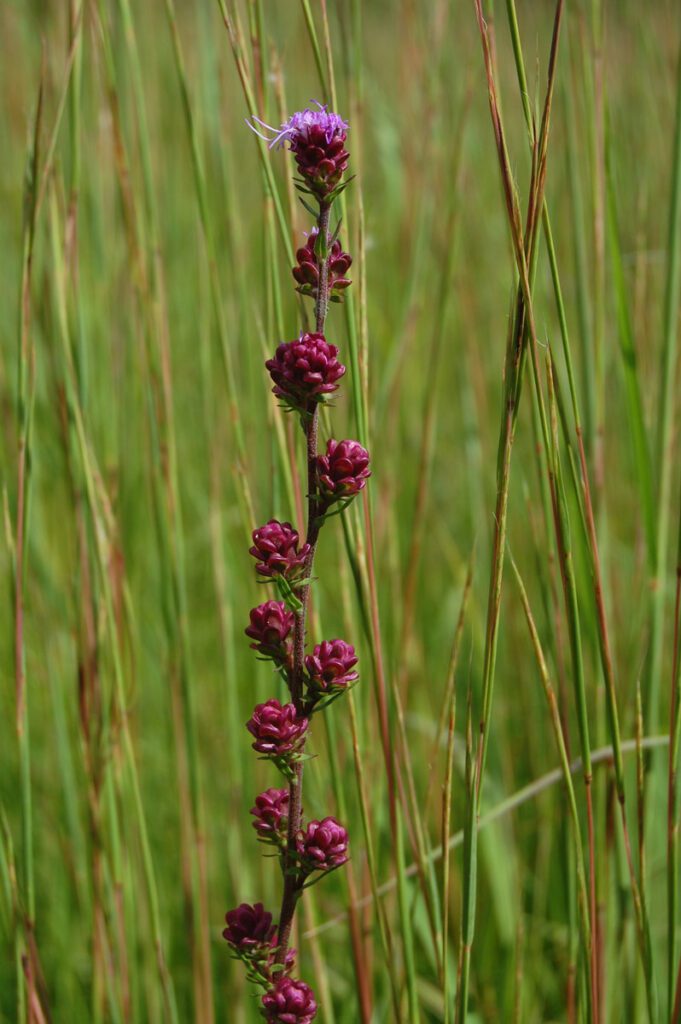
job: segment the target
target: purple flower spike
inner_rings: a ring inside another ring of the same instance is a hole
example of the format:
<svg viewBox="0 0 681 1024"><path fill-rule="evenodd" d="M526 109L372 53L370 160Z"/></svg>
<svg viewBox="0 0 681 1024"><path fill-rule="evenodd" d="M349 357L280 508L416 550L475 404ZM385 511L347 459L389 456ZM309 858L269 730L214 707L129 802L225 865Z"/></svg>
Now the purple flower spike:
<svg viewBox="0 0 681 1024"><path fill-rule="evenodd" d="M298 286L297 290L302 294L317 298L320 270L319 261L315 251L315 247L319 232L318 228L312 228L305 245L297 250L296 256L297 264L291 271ZM340 242L336 238L331 245L329 253L328 282L329 296L332 301L341 301L343 292L352 282L345 276L352 263L352 259L350 255L342 250Z"/></svg>
<svg viewBox="0 0 681 1024"><path fill-rule="evenodd" d="M317 1004L312 991L310 987L302 981L285 976L279 979L274 987L262 997L263 1012L266 1020L272 1024L311 1024L317 1013Z"/></svg>
<svg viewBox="0 0 681 1024"><path fill-rule="evenodd" d="M327 817L320 821L310 821L306 830L301 830L296 837L296 847L303 868L307 871L327 871L340 866L348 860L348 835L346 830L334 817Z"/></svg>
<svg viewBox="0 0 681 1024"><path fill-rule="evenodd" d="M331 438L327 443L326 454L317 457L317 472L320 492L327 507L337 501L352 497L365 487L367 479L371 476L369 454L359 442L352 440L337 441Z"/></svg>
<svg viewBox="0 0 681 1024"><path fill-rule="evenodd" d="M353 646L340 639L329 640L315 646L312 654L306 656L305 663L309 677L309 684L312 689L323 692L343 690L359 678L359 673L353 670L358 660Z"/></svg>
<svg viewBox="0 0 681 1024"><path fill-rule="evenodd" d="M271 947L277 930L272 924L272 914L266 911L262 903L251 905L244 903L238 907L228 912L225 918L227 926L222 933L227 942L239 953L251 955L262 951L264 947Z"/></svg>
<svg viewBox="0 0 681 1024"><path fill-rule="evenodd" d="M266 577L281 575L291 579L300 575L309 551L309 545L306 544L298 551L299 534L290 523L272 519L265 525L253 531L253 545L248 552L258 560L256 571Z"/></svg>
<svg viewBox="0 0 681 1024"><path fill-rule="evenodd" d="M270 788L257 796L255 800L255 806L249 811L255 818L253 825L257 833L258 838L266 842L272 842L279 843L285 841L287 831L289 807L289 790L285 788Z"/></svg>
<svg viewBox="0 0 681 1024"><path fill-rule="evenodd" d="M298 752L303 745L309 719L297 715L295 707L292 703L281 705L277 699L271 699L256 706L247 726L255 741L251 746L258 752L273 757L280 757Z"/></svg>
<svg viewBox="0 0 681 1024"><path fill-rule="evenodd" d="M320 401L339 387L337 381L345 374L345 367L337 359L338 349L326 341L324 335L317 333L303 333L299 339L279 345L273 358L267 360L265 365L275 385L272 392L292 407L304 412L310 401Z"/></svg>
<svg viewBox="0 0 681 1024"><path fill-rule="evenodd" d="M294 614L288 610L283 602L275 601L268 601L252 609L250 613L250 624L245 630L246 635L255 641L249 646L265 657L271 658L279 664L285 664L289 659L291 645L286 641L294 625Z"/></svg>
<svg viewBox="0 0 681 1024"><path fill-rule="evenodd" d="M257 118L253 118L257 125L272 133L273 138L263 134L253 125L249 126L272 147L288 142L296 161L299 173L320 202L326 200L337 186L348 164L349 154L345 149L348 125L338 114L328 111L326 107L317 102L318 110L308 108L295 114L278 129L264 123Z"/></svg>

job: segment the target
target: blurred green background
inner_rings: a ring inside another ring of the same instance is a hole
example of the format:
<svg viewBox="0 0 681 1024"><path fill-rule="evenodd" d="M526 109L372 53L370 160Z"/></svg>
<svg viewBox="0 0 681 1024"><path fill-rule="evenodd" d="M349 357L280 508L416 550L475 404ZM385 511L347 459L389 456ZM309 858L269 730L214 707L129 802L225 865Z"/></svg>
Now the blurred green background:
<svg viewBox="0 0 681 1024"><path fill-rule="evenodd" d="M3 505L0 617L0 1021L162 1021L245 1022L258 1020L257 1004L220 935L224 911L244 900L279 907L277 862L262 858L247 814L256 793L277 782L273 767L256 760L244 725L255 703L283 693L268 665L257 662L243 633L251 606L265 599L248 554L250 530L273 516L300 522L286 452L304 453L296 424L277 408L262 361L302 324L289 258L311 224L291 189L292 162L282 150L268 154L282 219L271 199L228 33L217 2L1 0L0 7L0 482ZM451 832L463 826L466 693L479 714L504 356L516 284L473 3L460 0L331 0L309 4L324 80L320 79L304 5L290 0L251 0L238 6L236 46L260 115L273 124L328 92L327 26L339 112L348 118L352 173L341 239L354 258L352 299L330 311L326 332L351 367L321 435L363 438L372 452L370 506L359 503L324 529L316 565L312 641L342 635L359 649L361 685L315 724L303 800L308 817L337 814L352 833L352 866L306 894L298 917L307 932L371 893L366 836L371 838L378 885L441 841L443 785L452 754ZM559 52L546 190L568 320L596 512L623 738L635 736L637 681L642 680L645 734L668 733L678 489L678 366L672 362L672 445L658 458L674 123L681 20L675 0L567 3ZM577 959L577 916L564 792L554 784L482 831L469 1021L567 1021L566 980ZM312 938L297 937L301 974L317 991L324 1023L395 1020L393 977L403 1020L416 1019L406 990L415 983L421 1021L441 1021L455 988L463 864L456 848L445 884L440 860L382 900L390 949L386 953L372 900ZM556 767L558 759L527 627L510 566L506 572L483 812ZM511 477L507 542L523 576L577 756L571 668L553 533L542 499L528 381L520 411ZM646 1020L629 885L608 767L596 769L596 826L605 1021ZM662 1020L667 1020L666 795L662 783L648 793L647 897ZM504 3L490 10L504 123L522 209L526 207L530 157ZM574 493L569 492L593 748L608 744L589 564ZM651 563L644 504L650 498L657 527L663 462L671 469L667 509L658 708L650 707ZM531 109L543 104L554 4L518 0ZM16 567L21 437L28 448L23 581L26 714L17 730ZM538 341L555 353L566 408L569 404L548 258L542 242L534 294ZM383 685L402 789L396 793L404 851L397 848L376 706ZM469 563L474 565L454 680L457 701L454 744L447 746L448 671ZM651 486L646 500L632 430L631 377L640 398ZM636 832L635 758L628 754L630 827ZM447 963L439 963L443 926L450 935Z"/></svg>

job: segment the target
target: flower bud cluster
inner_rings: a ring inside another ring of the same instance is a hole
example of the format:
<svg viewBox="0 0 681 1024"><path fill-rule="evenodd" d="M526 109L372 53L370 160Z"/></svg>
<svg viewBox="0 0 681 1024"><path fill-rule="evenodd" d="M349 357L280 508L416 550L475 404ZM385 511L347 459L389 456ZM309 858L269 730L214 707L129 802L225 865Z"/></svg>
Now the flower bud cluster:
<svg viewBox="0 0 681 1024"><path fill-rule="evenodd" d="M318 298L321 264L317 251L318 247L319 229L314 227L308 235L306 244L296 251L296 265L291 271L298 286L296 290L303 295ZM342 301L344 291L350 286L351 282L346 275L352 263L352 258L348 253L343 251L339 239L334 239L330 246L328 258L328 282L329 300L338 302Z"/></svg>
<svg viewBox="0 0 681 1024"><path fill-rule="evenodd" d="M292 976L296 953L287 947L294 909L303 889L347 862L349 841L346 829L332 815L304 823L299 791L311 718L358 681L357 658L353 645L341 639L323 640L305 655L307 597L318 534L328 515L341 511L364 488L369 477L369 454L358 441L329 439L324 454L316 455L317 407L337 391L347 368L339 360L337 347L325 338L324 323L329 300L338 300L351 282L346 276L352 261L335 235L329 237L329 210L345 184L341 180L350 159L345 146L348 124L321 105L295 114L277 130L255 118L251 127L271 145L288 143L301 177L297 187L319 202L319 219L298 251L293 276L301 293L315 298L316 330L282 343L265 365L273 384L272 390L285 407L298 413L306 437L308 460L308 533L303 543L293 524L273 518L253 531L250 550L260 582L275 584L281 600L269 599L251 609L245 633L259 658L269 660L287 685L290 699L283 703L274 696L256 705L246 725L255 751L281 771L288 785L282 788L269 787L257 796L250 812L257 839L278 853L285 889L278 926L261 903L241 905L227 913L223 934L234 956L244 962L250 980L266 989L261 1002L261 1014L270 1024L310 1024L317 1014L317 1003L310 986Z"/></svg>

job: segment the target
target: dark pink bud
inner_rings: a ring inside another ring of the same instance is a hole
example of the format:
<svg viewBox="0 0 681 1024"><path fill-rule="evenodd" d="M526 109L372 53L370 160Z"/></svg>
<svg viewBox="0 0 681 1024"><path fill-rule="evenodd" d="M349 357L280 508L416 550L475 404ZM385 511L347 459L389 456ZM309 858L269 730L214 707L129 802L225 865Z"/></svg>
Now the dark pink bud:
<svg viewBox="0 0 681 1024"><path fill-rule="evenodd" d="M352 440L337 441L331 438L327 443L326 454L317 457L317 470L319 489L327 507L337 501L353 496L363 489L371 473L369 468L370 460L369 454L359 442Z"/></svg>
<svg viewBox="0 0 681 1024"><path fill-rule="evenodd" d="M285 788L270 788L257 796L255 800L255 805L249 812L256 818L252 824L258 834L258 838L268 842L280 842L285 840L287 832L289 805L289 790Z"/></svg>
<svg viewBox="0 0 681 1024"><path fill-rule="evenodd" d="M358 672L352 671L358 660L353 646L340 639L329 640L315 646L312 654L306 656L305 663L309 677L309 684L312 689L324 692L344 689L359 678Z"/></svg>
<svg viewBox="0 0 681 1024"><path fill-rule="evenodd" d="M307 718L299 717L293 704L281 705L277 699L271 699L264 703L257 705L246 726L256 741L251 745L256 751L274 757L279 757L299 751L303 744L308 724Z"/></svg>
<svg viewBox="0 0 681 1024"><path fill-rule="evenodd" d="M337 381L345 374L345 368L337 359L338 348L326 341L324 335L317 333L303 333L299 339L280 344L273 358L266 361L266 366L275 385L273 393L293 407L304 411L310 401L320 401L339 387Z"/></svg>
<svg viewBox="0 0 681 1024"><path fill-rule="evenodd" d="M315 250L319 232L318 228L313 228L308 237L306 245L298 250L296 254L297 264L292 270L293 276L299 286L297 290L316 299L320 272L320 264ZM345 276L351 265L352 261L351 256L342 250L340 242L336 238L330 246L329 256L328 285L330 298L335 301L341 301L341 293L352 283Z"/></svg>
<svg viewBox="0 0 681 1024"><path fill-rule="evenodd" d="M243 903L238 907L228 912L225 918L227 926L222 933L227 942L239 952L251 955L272 945L276 930L272 923L272 914L264 910L263 903L257 903L253 906Z"/></svg>
<svg viewBox="0 0 681 1024"><path fill-rule="evenodd" d="M309 545L306 544L298 551L299 534L290 523L272 519L265 525L253 531L253 545L248 552L257 560L256 571L264 576L271 577L279 575L292 579L300 575L309 551Z"/></svg>
<svg viewBox="0 0 681 1024"><path fill-rule="evenodd" d="M250 624L244 631L254 642L249 646L264 656L274 659L277 663L283 663L287 661L290 650L290 645L287 639L294 625L294 614L288 610L283 602L275 601L268 601L252 609L250 613Z"/></svg>
<svg viewBox="0 0 681 1024"><path fill-rule="evenodd" d="M308 985L299 980L284 976L279 979L274 987L262 997L262 1002L265 1019L272 1024L311 1024L317 1013L317 1004L312 991Z"/></svg>
<svg viewBox="0 0 681 1024"><path fill-rule="evenodd" d="M348 860L348 837L346 829L333 817L327 817L320 821L310 821L305 830L301 830L296 837L296 847L303 868L309 872L317 870L326 871L340 866Z"/></svg>

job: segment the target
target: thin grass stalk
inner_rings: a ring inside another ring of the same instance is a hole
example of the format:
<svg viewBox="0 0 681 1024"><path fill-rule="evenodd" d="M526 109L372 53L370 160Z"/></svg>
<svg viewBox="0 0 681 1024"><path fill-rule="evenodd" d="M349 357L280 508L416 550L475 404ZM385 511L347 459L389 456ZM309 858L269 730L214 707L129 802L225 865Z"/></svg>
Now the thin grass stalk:
<svg viewBox="0 0 681 1024"><path fill-rule="evenodd" d="M612 165L611 148L608 143L606 150L606 226L610 249L614 283L625 389L638 486L649 565L652 569L656 562L657 539L655 531L652 475L638 372L633 328L629 309L628 288L625 278L618 227L618 220Z"/></svg>
<svg viewBox="0 0 681 1024"><path fill-rule="evenodd" d="M441 961L442 965L441 981L443 998L444 1024L449 1024L450 1018L449 991L449 968L448 964L449 942L450 868L450 861L447 844L450 831L453 778L456 711L456 673L473 573L473 556L471 556L461 602L449 663L443 703L437 734L438 738L442 735L446 717L447 735L445 770L442 791L441 822L441 847L443 852L442 889Z"/></svg>
<svg viewBox="0 0 681 1024"><path fill-rule="evenodd" d="M88 825L91 837L92 915L93 928L92 945L92 1011L94 1024L102 1020L107 1004L114 1020L121 1021L121 1006L125 1006L129 983L126 959L120 949L120 993L116 992L111 977L112 947L116 937L109 935L109 920L115 920L116 909L106 892L105 881L106 857L102 799L102 787L106 769L106 744L110 725L106 698L102 693L95 621L91 543L86 522L81 484L73 457L73 446L65 409L61 402L63 443L69 472L79 546L79 590L77 602L81 611L79 627L79 718L84 746L88 794ZM83 337L79 258L79 200L81 189L81 118L83 43L79 28L83 5L72 0L70 7L70 43L75 53L69 91L69 106L71 157L71 172L65 230L65 261L69 271L68 312L71 324L70 331L76 342L75 365L80 402L86 408L88 379L87 350Z"/></svg>
<svg viewBox="0 0 681 1024"><path fill-rule="evenodd" d="M504 413L500 433L497 477L497 501L495 515L494 542L489 592L483 675L483 709L480 727L481 741L478 748L478 792L485 764L489 716L491 710L504 556L511 455L514 427L518 411L526 347L525 334L527 330L533 352L534 384L540 410L545 449L549 447L545 413L540 392L536 335L531 305L530 280L537 226L536 214L543 200L549 120L562 7L562 0L557 3L546 97L540 133L536 148L537 156L528 205L527 228L523 236L517 195L512 176L498 105L489 38L482 11L481 0L474 0L483 49L490 107L514 251L520 277L514 325L513 343L509 345L505 370Z"/></svg>
<svg viewBox="0 0 681 1024"><path fill-rule="evenodd" d="M558 543L558 551L565 602L574 679L578 726L582 756L587 814L587 837L589 856L589 900L591 924L591 944L587 949L591 967L590 980L591 995L590 1010L593 1020L597 1023L599 1018L597 922L596 909L596 896L595 845L592 798L592 768L580 621L566 497L563 484L560 462L557 421L551 364L547 361L547 371L552 428L551 467L555 526Z"/></svg>
<svg viewBox="0 0 681 1024"><path fill-rule="evenodd" d="M251 523L254 518L252 512L252 500L245 470L248 463L237 397L236 382L229 336L224 310L212 221L209 210L206 177L191 102L183 55L175 11L174 0L165 0L165 7L172 38L174 55L187 131L189 137L196 195L210 275L211 291L224 366L231 421L233 425L237 452L236 474L241 486L238 490L242 495L245 513ZM276 190L272 190L273 199L279 214L281 207Z"/></svg>
<svg viewBox="0 0 681 1024"><path fill-rule="evenodd" d="M547 205L544 200L542 217L561 332L562 347L566 365L579 451L584 522L588 540L598 624L599 645L606 688L608 722L612 745L615 752L615 768L618 798L626 849L630 848L625 802L624 783L613 661L606 616L595 520L574 375L571 357L566 317ZM634 367L633 341L627 313L620 259L616 266L619 270L620 291L627 348L625 354L632 423L639 425L634 431L641 492L650 495L650 469L640 401L640 393ZM639 911L637 929L642 960L645 966L650 957L649 923L645 907L644 877L641 873L641 889L638 884L632 861L628 858L630 878L636 907ZM523 98L526 117L530 116L526 101L526 80L515 9L514 0L507 0L520 91ZM649 963L646 969L646 982L651 1013L656 1014L656 1001L654 981ZM643 500L644 520L648 523L647 536L653 538L652 515L645 514L651 503ZM609 199L614 201L614 192L609 187ZM610 201L608 209L612 213Z"/></svg>
<svg viewBox="0 0 681 1024"><path fill-rule="evenodd" d="M407 695L408 669L408 654L411 637L421 552L427 523L426 514L434 448L438 400L433 385L438 378L440 359L451 290L451 280L456 249L462 162L466 110L465 109L455 135L452 162L453 196L446 220L446 250L442 264L437 297L434 307L433 328L426 372L426 383L421 420L423 424L419 451L418 474L403 599L402 652L400 660L405 666L403 685L404 699Z"/></svg>
<svg viewBox="0 0 681 1024"><path fill-rule="evenodd" d="M370 883L372 893L371 897L376 907L381 945L389 979L394 1012L398 1020L400 1011L399 982L396 973L396 964L392 942L391 929L382 903L379 897L380 892L378 884L377 866L374 845L374 835L369 808L365 774L359 740L354 694L351 690L348 695L348 700L353 748L353 755L360 810L364 834ZM357 909L361 909L363 903L360 899L355 905Z"/></svg>
<svg viewBox="0 0 681 1024"><path fill-rule="evenodd" d="M477 842L479 826L476 820L477 814L477 796L476 769L474 757L472 727L472 693L469 681L467 708L465 771L466 817L463 832L463 874L462 911L457 986L456 1024L466 1024L468 1002L471 952L475 930L475 917L477 890Z"/></svg>
<svg viewBox="0 0 681 1024"><path fill-rule="evenodd" d="M587 873L584 858L580 822L568 753L559 708L523 581L515 562L511 555L511 561L519 591L546 698L548 703L552 726L561 764L570 813L572 826L578 887L578 902L582 940L586 950L590 949L593 941L589 897L587 889Z"/></svg>
<svg viewBox="0 0 681 1024"><path fill-rule="evenodd" d="M50 205L53 264L55 268L58 325L64 363L64 380L69 413L72 418L83 475L89 511L92 518L100 580L104 601L106 626L110 640L116 698L120 715L119 725L123 744L123 753L128 771L132 794L132 801L139 834L157 967L167 1019L173 1024L179 1024L172 980L168 970L161 930L158 891L135 757L126 711L127 700L122 662L117 634L118 628L108 562L111 527L111 512L104 495L101 475L94 465L94 457L86 434L82 411L77 394L76 381L70 344L64 285L65 276L60 242L62 235L56 198L53 194Z"/></svg>
<svg viewBox="0 0 681 1024"><path fill-rule="evenodd" d="M428 923L438 974L442 968L440 960L440 944L437 937L437 922L440 917L440 910L436 876L428 856L428 840L427 831L422 820L421 807L416 790L410 746L406 732L402 702L398 689L395 687L393 693L399 745L395 744L396 751L401 767L403 764L406 781L406 787L399 772L399 781L402 804L408 811L410 818L406 824L419 870L418 880L422 892L428 919ZM411 943L411 934L405 937Z"/></svg>
<svg viewBox="0 0 681 1024"><path fill-rule="evenodd" d="M40 136L42 121L45 71L43 66L26 158L23 202L22 259L17 346L17 475L15 539L13 545L12 575L14 634L15 727L19 760L21 822L23 846L22 913L15 935L18 994L26 987L26 999L19 995L20 1021L32 1021L42 1009L36 990L36 966L34 953L35 899L31 758L25 639L25 591L31 485L33 411L35 398L36 358L31 329L31 294L40 164Z"/></svg>
<svg viewBox="0 0 681 1024"><path fill-rule="evenodd" d="M605 96L603 66L604 13L601 0L591 0L591 47L593 80L591 84L590 104L592 144L591 181L593 202L592 221L593 255L593 337L595 384L594 391L595 403L594 468L596 521L602 526L602 503L601 498L605 480L604 461L605 414L605 324L606 318L605 295L606 215L605 162Z"/></svg>
<svg viewBox="0 0 681 1024"><path fill-rule="evenodd" d="M677 547L676 584L672 676L671 683L669 749L667 791L667 986L668 1005L672 1011L674 976L676 956L676 922L678 899L679 826L678 817L678 764L681 741L681 504L680 500L679 517L679 529Z"/></svg>
<svg viewBox="0 0 681 1024"><path fill-rule="evenodd" d="M574 242L574 263L576 283L576 308L578 324L578 340L581 356L581 381L585 407L584 420L584 442L590 468L594 471L593 461L596 412L595 377L593 370L594 353L591 344L592 333L590 320L587 260L585 241L586 232L584 228L585 219L582 186L580 179L578 163L575 156L580 150L577 134L572 81L574 72L570 38L571 34L568 30L565 35L566 58L568 67L568 79L561 94L565 106L567 139L566 151L569 182L572 235Z"/></svg>
<svg viewBox="0 0 681 1024"><path fill-rule="evenodd" d="M672 443L675 405L675 382L677 377L678 318L681 295L681 49L677 62L676 103L670 205L668 219L668 232L663 327L663 342L658 401L657 433L655 446L656 464L659 468L659 478L657 482L656 561L653 579L648 687L647 728L657 722L661 685L661 668L668 555L671 482L674 460Z"/></svg>
<svg viewBox="0 0 681 1024"><path fill-rule="evenodd" d="M314 55L315 64L319 78L323 102L330 103L330 91L326 79L326 73L319 43L314 24L312 12L310 7L309 0L301 0L301 5L303 12Z"/></svg>
<svg viewBox="0 0 681 1024"><path fill-rule="evenodd" d="M248 109L252 112L258 108L249 71L244 58L243 37L238 25L238 21L231 11L227 0L217 0L224 25L227 31L238 74ZM256 139L263 170L274 205L278 225L287 258L292 266L295 261L294 252L279 193L274 177L266 143L256 135Z"/></svg>
<svg viewBox="0 0 681 1024"><path fill-rule="evenodd" d="M183 829L188 886L191 894L186 901L193 911L192 940L194 985L198 1013L209 1024L213 1018L207 887L203 842L204 830L197 740L195 733L189 641L183 534L179 490L167 314L160 251L156 202L152 179L145 105L134 27L127 0L120 0L125 29L126 49L135 90L146 204L128 204L129 237L134 247L130 257L140 266L137 293L148 360L151 368L150 405L156 420L156 429L151 432L156 441L154 490L161 563L164 581L164 616L170 651L176 652L177 668L171 669L171 676L179 690L173 718L180 755L178 761L180 792L187 794L187 814ZM114 64L107 49L113 120L117 123L118 111ZM129 178L121 136L118 148L119 175L122 193ZM156 338L158 342L158 352L151 341ZM136 238L143 249L138 252Z"/></svg>
<svg viewBox="0 0 681 1024"><path fill-rule="evenodd" d="M414 935L408 904L407 879L405 873L404 842L401 810L398 806L397 813L397 835L396 856L398 904L401 931L402 933L408 1007L407 1018L409 1024L419 1024L420 1018L414 950Z"/></svg>
<svg viewBox="0 0 681 1024"><path fill-rule="evenodd" d="M442 889L442 920L441 937L442 949L441 960L442 964L441 979L443 1002L444 1024L449 1024L450 1019L449 990L449 912L450 890L450 859L448 853L443 853ZM443 784L442 813L442 849L447 850L447 842L450 832L452 786L453 778L454 750L456 711L456 690L452 687L447 734L447 755L445 776Z"/></svg>

